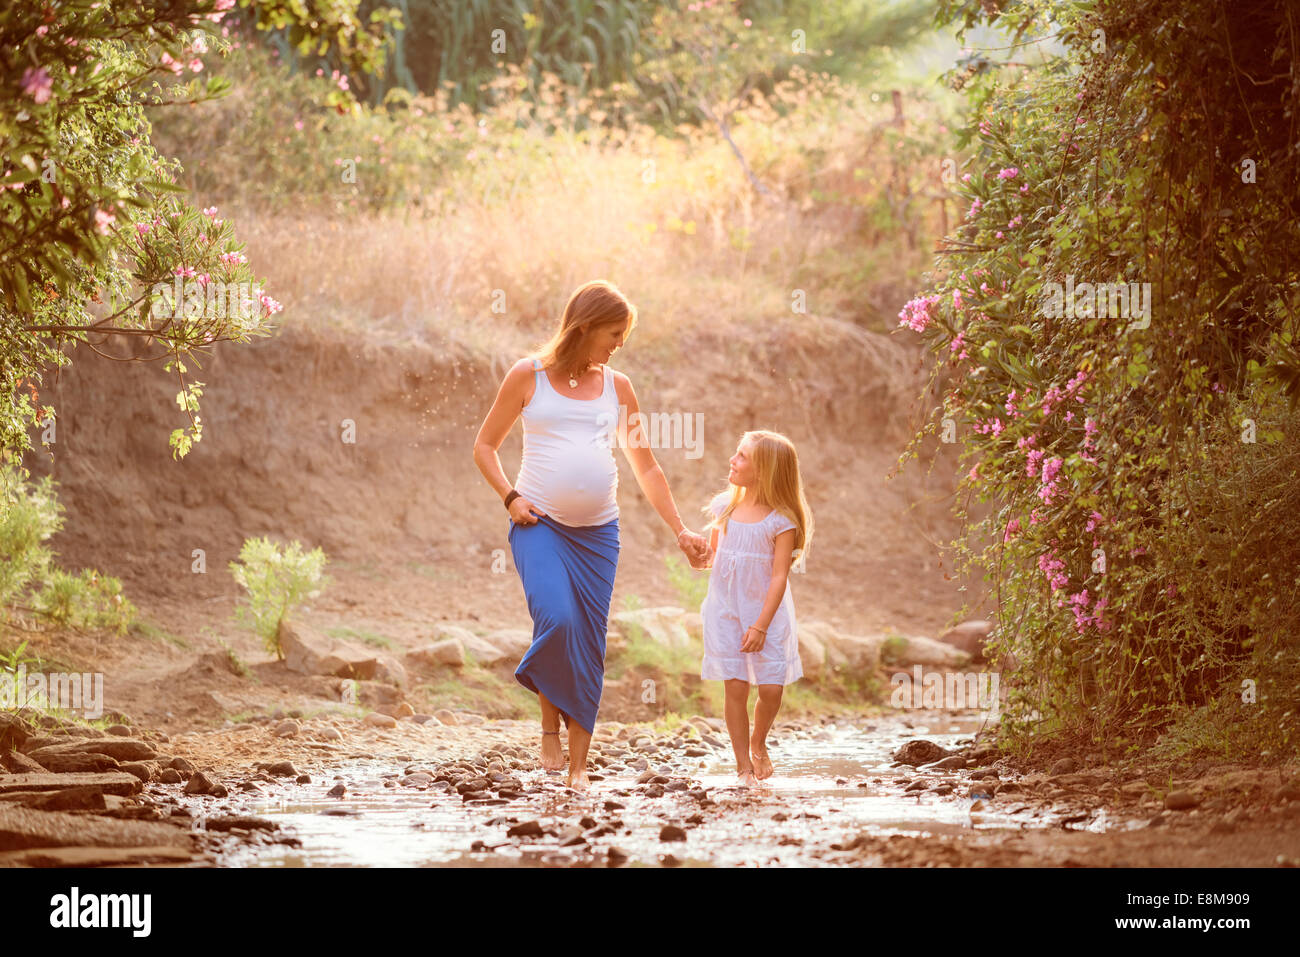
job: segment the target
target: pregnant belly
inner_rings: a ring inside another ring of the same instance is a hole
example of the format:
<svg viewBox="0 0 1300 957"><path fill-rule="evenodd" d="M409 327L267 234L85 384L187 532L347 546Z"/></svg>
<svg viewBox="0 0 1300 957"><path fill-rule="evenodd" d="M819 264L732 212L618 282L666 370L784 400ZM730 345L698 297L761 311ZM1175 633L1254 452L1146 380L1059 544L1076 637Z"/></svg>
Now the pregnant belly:
<svg viewBox="0 0 1300 957"><path fill-rule="evenodd" d="M534 490L539 498L548 504L557 519L576 525L585 524L605 510L616 494L618 471L610 449L575 445L544 463L526 455L521 465L520 484Z"/></svg>

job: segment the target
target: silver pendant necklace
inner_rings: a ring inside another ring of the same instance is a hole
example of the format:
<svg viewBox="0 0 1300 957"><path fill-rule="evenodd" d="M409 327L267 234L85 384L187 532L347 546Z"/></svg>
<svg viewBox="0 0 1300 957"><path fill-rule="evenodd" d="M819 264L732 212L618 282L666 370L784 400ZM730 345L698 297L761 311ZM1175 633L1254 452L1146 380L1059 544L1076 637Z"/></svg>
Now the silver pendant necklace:
<svg viewBox="0 0 1300 957"><path fill-rule="evenodd" d="M571 389L576 389L578 385L577 379L573 374L569 378L569 385ZM580 374L585 374L591 367L590 363L589 366Z"/></svg>

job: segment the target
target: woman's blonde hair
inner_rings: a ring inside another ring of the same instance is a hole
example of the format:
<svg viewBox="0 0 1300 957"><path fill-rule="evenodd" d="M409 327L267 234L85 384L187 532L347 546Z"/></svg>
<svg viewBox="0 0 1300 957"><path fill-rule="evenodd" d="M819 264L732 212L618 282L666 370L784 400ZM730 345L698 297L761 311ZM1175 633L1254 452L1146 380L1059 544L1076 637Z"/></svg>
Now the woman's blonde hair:
<svg viewBox="0 0 1300 957"><path fill-rule="evenodd" d="M587 334L602 326L628 322L626 333L629 337L636 324L637 310L618 288L606 280L593 280L577 288L571 295L564 309L558 328L548 341L539 346L529 357L541 360L544 368L558 367L565 372L575 372L583 361L582 346Z"/></svg>
<svg viewBox="0 0 1300 957"><path fill-rule="evenodd" d="M795 523L794 563L806 562L814 530L813 517L805 496L800 474L796 449L790 439L782 434L766 430L752 430L742 434L739 446L752 439L751 456L757 478L758 499ZM718 527L725 532L727 520L745 493L745 487L729 484L722 492L729 496L721 513L715 519L707 506L705 511L712 519L704 528Z"/></svg>

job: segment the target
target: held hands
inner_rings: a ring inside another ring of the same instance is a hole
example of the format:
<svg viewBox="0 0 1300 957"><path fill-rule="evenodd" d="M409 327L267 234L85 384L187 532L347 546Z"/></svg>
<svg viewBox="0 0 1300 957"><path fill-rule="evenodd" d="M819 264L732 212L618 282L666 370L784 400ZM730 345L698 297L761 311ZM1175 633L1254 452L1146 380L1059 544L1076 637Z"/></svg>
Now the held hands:
<svg viewBox="0 0 1300 957"><path fill-rule="evenodd" d="M766 630L751 626L745 633L740 650L746 653L756 653L762 651L765 645L766 639Z"/></svg>
<svg viewBox="0 0 1300 957"><path fill-rule="evenodd" d="M686 555L692 568L699 569L707 568L711 563L713 555L707 541L703 536L684 528L679 534L677 540L678 545Z"/></svg>

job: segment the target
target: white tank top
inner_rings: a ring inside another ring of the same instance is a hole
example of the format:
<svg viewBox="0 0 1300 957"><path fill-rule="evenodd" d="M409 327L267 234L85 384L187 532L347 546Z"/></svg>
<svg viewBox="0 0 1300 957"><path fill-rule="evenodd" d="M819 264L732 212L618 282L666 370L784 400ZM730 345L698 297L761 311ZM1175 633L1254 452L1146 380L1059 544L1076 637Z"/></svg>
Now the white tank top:
<svg viewBox="0 0 1300 957"><path fill-rule="evenodd" d="M560 394L553 387L539 360L534 359L535 393L522 411L524 426L523 453L515 489L553 519L568 526L604 525L620 516L616 497L618 471L613 452L617 439L619 403L611 369L603 367L604 390L598 399L583 400Z"/></svg>

